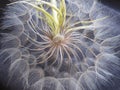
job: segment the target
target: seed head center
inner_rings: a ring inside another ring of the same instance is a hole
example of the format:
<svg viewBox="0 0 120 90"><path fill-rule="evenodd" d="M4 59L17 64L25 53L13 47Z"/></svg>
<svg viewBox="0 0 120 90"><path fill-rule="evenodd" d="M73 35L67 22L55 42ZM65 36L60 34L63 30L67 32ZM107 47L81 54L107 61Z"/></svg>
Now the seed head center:
<svg viewBox="0 0 120 90"><path fill-rule="evenodd" d="M57 35L53 37L53 40L54 44L61 44L64 40L64 36L59 34L57 34Z"/></svg>

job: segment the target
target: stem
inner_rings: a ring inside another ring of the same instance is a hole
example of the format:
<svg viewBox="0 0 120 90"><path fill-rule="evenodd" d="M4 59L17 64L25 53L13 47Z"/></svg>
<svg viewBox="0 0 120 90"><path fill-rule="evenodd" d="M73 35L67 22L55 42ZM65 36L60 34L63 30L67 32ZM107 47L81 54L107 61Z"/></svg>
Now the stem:
<svg viewBox="0 0 120 90"><path fill-rule="evenodd" d="M58 14L56 10L52 8L52 12L54 13L52 13L55 20L58 25L58 17L57 16ZM55 0L51 0L52 5L56 8L57 8L57 1Z"/></svg>
<svg viewBox="0 0 120 90"><path fill-rule="evenodd" d="M58 16L58 12L56 11L52 8L52 12L54 20L56 24L55 29L55 34L56 36L59 32L58 28L59 30L59 23ZM55 0L51 0L51 4L56 8L57 8L57 1Z"/></svg>

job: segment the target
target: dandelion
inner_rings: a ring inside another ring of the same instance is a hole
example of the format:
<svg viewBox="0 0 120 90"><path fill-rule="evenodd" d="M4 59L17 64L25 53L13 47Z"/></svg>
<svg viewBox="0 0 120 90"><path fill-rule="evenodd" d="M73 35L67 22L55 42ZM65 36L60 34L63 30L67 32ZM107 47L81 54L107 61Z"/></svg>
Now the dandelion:
<svg viewBox="0 0 120 90"><path fill-rule="evenodd" d="M78 21L70 25L70 23L69 23L74 16L73 15L69 16L66 13L66 5L64 0L62 0L60 1L60 5L57 5L58 2L55 0L51 0L51 2L42 1L40 0L40 4L35 5L35 4L30 3L26 1L20 1L12 3L10 4L19 3L23 3L27 4L31 6L37 10L37 15L39 19L43 22L43 27L45 27L46 28L41 28L37 26L38 30L36 30L36 23L33 21L30 22L32 30L32 32L36 34L41 40L39 41L33 39L25 33L25 34L35 46L34 49L29 49L33 51L43 52L36 58L42 60L37 63L43 63L47 61L52 57L56 58L53 61L54 63L59 60L60 64L59 62L60 66L62 62L64 58L64 57L68 58L69 62L73 63L73 60L71 59L79 60L83 61L82 60L85 56L79 45L83 45L84 47L84 43L81 42L81 33L79 33L80 30L93 28L94 30L94 25L91 24L91 22L94 22L99 20L91 21ZM43 5L48 5L52 11L52 13L50 13L44 9ZM88 36L83 36L91 41ZM91 50L87 48L89 51L93 53L93 56L95 53L91 51ZM83 24L90 24L88 25L81 25ZM104 19L102 18L98 19L100 20ZM75 51L77 50L78 52ZM40 59L43 58L45 59ZM81 57L80 55L81 53ZM58 6L60 7L57 7ZM105 20L105 17L104 18ZM45 25L47 26L44 26ZM77 25L79 26L76 26Z"/></svg>
<svg viewBox="0 0 120 90"><path fill-rule="evenodd" d="M103 5L94 0L87 1L79 0L72 1L66 0L26 0L22 1L16 1L9 4L6 12L5 13L2 29L11 31L8 33L1 33L2 37L1 41L2 47L0 54L0 60L2 61L2 65L7 65L9 69L9 73L8 86L12 80L19 86L20 83L22 89L29 90L99 90L99 88L103 89L102 85L107 88L108 85L114 87L112 78L115 77L116 79L119 78L119 74L120 70L118 69L120 64L118 55L119 51L115 52L115 48L120 46L119 41L120 36L117 29L114 27L111 28L111 25L118 27L115 20L119 18L119 14L115 11L110 10L108 7L103 7ZM106 15L107 8L109 12ZM114 14L118 15L117 18ZM113 29L117 31L113 32ZM17 90L19 90L16 84ZM79 10L75 12L75 10Z"/></svg>

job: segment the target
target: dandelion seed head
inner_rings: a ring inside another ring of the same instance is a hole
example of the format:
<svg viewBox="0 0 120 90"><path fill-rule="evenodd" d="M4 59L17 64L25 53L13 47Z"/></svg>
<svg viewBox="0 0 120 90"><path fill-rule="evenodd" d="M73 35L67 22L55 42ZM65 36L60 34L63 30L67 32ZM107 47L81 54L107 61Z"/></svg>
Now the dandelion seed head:
<svg viewBox="0 0 120 90"><path fill-rule="evenodd" d="M107 90L110 86L117 88L116 86L120 86L115 82L118 81L119 83L120 64L119 51L118 49L120 46L119 40L120 36L119 24L120 14L106 6L99 3L95 0L54 0L51 3L50 0L18 0L10 0L15 2L8 5L4 14L2 25L1 29L6 32L0 34L2 38L0 38L0 67L5 69L0 69L1 76L9 75L5 79L11 87L16 87L15 90ZM65 1L61 3L66 5L66 11L63 7L60 12L60 6L61 1ZM43 4L43 7L40 5ZM51 4L55 4L54 6Z"/></svg>

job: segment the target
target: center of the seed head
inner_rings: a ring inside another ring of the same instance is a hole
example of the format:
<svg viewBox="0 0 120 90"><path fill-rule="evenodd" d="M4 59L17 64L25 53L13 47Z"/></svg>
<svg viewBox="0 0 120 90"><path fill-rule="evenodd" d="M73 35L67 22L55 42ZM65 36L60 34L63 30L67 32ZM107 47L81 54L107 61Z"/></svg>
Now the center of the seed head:
<svg viewBox="0 0 120 90"><path fill-rule="evenodd" d="M58 44L62 42L64 40L64 36L59 34L57 34L57 35L53 37L53 39L54 43Z"/></svg>

